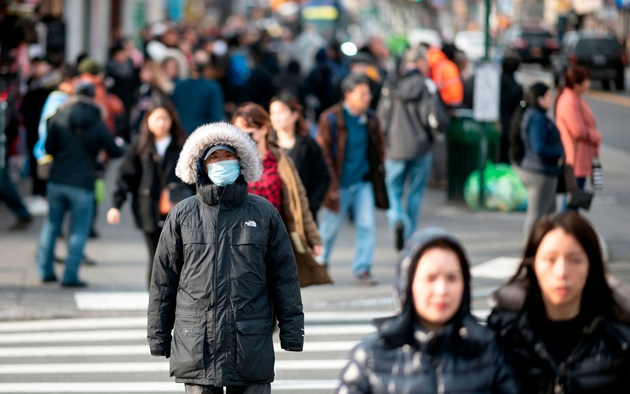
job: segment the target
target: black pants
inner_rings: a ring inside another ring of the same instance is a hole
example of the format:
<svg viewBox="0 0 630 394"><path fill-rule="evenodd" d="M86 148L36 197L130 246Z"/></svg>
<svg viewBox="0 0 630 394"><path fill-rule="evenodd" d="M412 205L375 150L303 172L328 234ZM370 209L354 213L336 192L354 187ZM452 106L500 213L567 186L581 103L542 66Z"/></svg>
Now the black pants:
<svg viewBox="0 0 630 394"><path fill-rule="evenodd" d="M150 287L153 264L153 262L157 248L161 232L161 228L155 232L149 232L145 231L143 232L145 240L148 250L149 254L148 267L148 273L147 282Z"/></svg>

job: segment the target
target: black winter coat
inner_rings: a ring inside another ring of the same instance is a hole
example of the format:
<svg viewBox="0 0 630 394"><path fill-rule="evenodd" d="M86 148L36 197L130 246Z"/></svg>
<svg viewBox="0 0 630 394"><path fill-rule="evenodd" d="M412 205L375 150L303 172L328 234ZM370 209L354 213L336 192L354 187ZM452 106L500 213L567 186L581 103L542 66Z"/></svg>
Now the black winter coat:
<svg viewBox="0 0 630 394"><path fill-rule="evenodd" d="M155 259L150 288L150 303L148 313L148 337L152 355L171 351L170 372L177 382L217 386L241 386L271 382L274 378L274 355L272 319L274 311L279 322L281 347L287 350L302 351L304 318L295 260L289 237L278 212L266 199L248 193L247 185L242 176L234 183L222 188L211 184L198 187L198 194L179 203L169 214L162 232Z"/></svg>
<svg viewBox="0 0 630 394"><path fill-rule="evenodd" d="M161 179L157 165L161 165L165 179L164 184L177 183L182 183L175 174L175 168L182 148L174 139L168 147L163 158L159 164L154 157L157 153L154 146L145 154L138 154L136 141L131 145L119 169L119 174L116 184L116 189L113 194L112 206L120 210L127 198L127 193L131 194L132 200L131 210L137 227L146 232L156 232L160 230L163 224L164 218L159 212L159 200L164 185ZM190 189L194 193L194 185Z"/></svg>
<svg viewBox="0 0 630 394"><path fill-rule="evenodd" d="M628 393L630 389L630 325L609 314L604 314L587 323L582 330L580 341L563 363L557 364L547 351L541 337L533 328L527 313L518 308L501 306L506 302L499 299L499 307L494 310L488 320L488 324L496 333L505 350L506 360L513 368L516 376L522 383L522 393L551 394L593 394L597 393L612 394Z"/></svg>
<svg viewBox="0 0 630 394"><path fill-rule="evenodd" d="M101 118L101 113L92 100L81 98L73 98L64 104L56 114L51 118L45 146L45 151L55 158L50 172L49 181L83 188L89 190L94 190L96 159L101 150L105 150L111 159L122 156L124 152L116 143L109 130Z"/></svg>
<svg viewBox="0 0 630 394"><path fill-rule="evenodd" d="M452 324L447 325L435 334L426 332L416 324L407 342L394 347L378 333L369 337L353 350L350 364L342 374L342 387L338 390L339 394L354 394L365 393L376 394L403 393L426 394L440 393L447 394L518 393L518 389L513 379L512 371L506 365L492 332L476 323L471 316L464 320L462 327L457 332ZM401 331L400 337L408 335Z"/></svg>
<svg viewBox="0 0 630 394"><path fill-rule="evenodd" d="M330 184L331 177L320 147L311 137L296 136L296 141L294 147L289 151L289 155L293 160L296 168L304 185L309 203L309 207L313 215L313 219L317 219L315 215L319 209Z"/></svg>

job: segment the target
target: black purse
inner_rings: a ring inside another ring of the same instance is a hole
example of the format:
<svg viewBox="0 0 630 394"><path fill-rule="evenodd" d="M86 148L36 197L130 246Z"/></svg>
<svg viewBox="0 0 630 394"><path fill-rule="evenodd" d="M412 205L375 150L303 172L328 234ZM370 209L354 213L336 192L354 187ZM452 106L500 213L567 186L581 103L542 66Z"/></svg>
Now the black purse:
<svg viewBox="0 0 630 394"><path fill-rule="evenodd" d="M595 193L579 189L574 173L573 167L570 165L565 165L563 173L560 178L562 178L567 196L566 203L569 208L574 209L583 208L581 209L589 210L594 194ZM558 183L560 187L560 181Z"/></svg>

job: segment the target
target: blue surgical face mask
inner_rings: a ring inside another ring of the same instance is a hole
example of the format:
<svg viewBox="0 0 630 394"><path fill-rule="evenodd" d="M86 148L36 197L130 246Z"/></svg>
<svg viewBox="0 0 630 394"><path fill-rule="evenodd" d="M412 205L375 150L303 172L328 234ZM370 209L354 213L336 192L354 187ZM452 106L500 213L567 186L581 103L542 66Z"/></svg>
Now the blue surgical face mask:
<svg viewBox="0 0 630 394"><path fill-rule="evenodd" d="M238 177L240 173L241 168L238 160L226 160L207 165L208 175L211 181L216 185L221 186L225 186L234 182Z"/></svg>

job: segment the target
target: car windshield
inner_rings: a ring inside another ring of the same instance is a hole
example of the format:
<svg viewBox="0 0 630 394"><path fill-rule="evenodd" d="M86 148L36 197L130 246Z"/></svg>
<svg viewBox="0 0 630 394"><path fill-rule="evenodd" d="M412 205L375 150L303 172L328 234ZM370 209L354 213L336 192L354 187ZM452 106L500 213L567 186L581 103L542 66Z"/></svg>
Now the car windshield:
<svg viewBox="0 0 630 394"><path fill-rule="evenodd" d="M594 54L613 55L618 54L622 51L621 45L618 41L613 38L600 38L598 39L583 39L579 41L576 46L576 52L582 54Z"/></svg>

